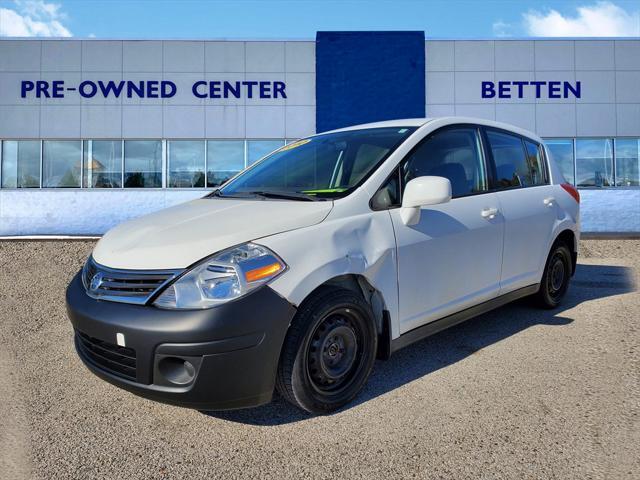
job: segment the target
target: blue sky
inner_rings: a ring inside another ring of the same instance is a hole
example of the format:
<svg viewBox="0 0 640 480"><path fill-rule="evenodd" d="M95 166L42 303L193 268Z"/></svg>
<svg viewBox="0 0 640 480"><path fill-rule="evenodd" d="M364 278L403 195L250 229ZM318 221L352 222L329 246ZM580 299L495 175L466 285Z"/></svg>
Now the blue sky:
<svg viewBox="0 0 640 480"><path fill-rule="evenodd" d="M390 0L294 0L282 1L234 0L0 0L0 36L62 36L112 38L244 38L312 39L318 30L424 30L429 37L459 38L545 36L640 36L640 1L636 0Z"/></svg>

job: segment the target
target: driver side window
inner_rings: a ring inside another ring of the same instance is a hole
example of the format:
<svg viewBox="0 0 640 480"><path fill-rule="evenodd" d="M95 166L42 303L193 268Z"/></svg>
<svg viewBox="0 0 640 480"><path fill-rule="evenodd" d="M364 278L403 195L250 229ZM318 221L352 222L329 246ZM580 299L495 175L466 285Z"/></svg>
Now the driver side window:
<svg viewBox="0 0 640 480"><path fill-rule="evenodd" d="M413 178L424 176L440 176L450 179L453 198L465 196L487 191L487 177L481 152L481 145L478 130L472 127L456 127L443 129L430 135L410 153L403 165L401 174L403 186Z"/></svg>

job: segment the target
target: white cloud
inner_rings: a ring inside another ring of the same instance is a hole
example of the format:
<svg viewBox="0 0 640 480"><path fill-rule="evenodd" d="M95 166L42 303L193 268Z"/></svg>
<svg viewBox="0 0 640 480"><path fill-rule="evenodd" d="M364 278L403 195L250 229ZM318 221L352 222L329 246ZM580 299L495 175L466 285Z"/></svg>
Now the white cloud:
<svg viewBox="0 0 640 480"><path fill-rule="evenodd" d="M492 26L493 30L495 36L500 37L510 37L512 34L513 27L512 25L501 20L497 20L499 21L494 22Z"/></svg>
<svg viewBox="0 0 640 480"><path fill-rule="evenodd" d="M65 14L61 12L59 4L49 3L42 0L14 0L15 8L0 8L0 36L15 37L32 37L36 36L51 37L69 37L73 34L62 24L67 18Z"/></svg>
<svg viewBox="0 0 640 480"><path fill-rule="evenodd" d="M538 37L628 37L640 35L640 10L634 11L627 11L619 6L608 1L601 1L592 5L578 7L575 16L564 16L556 10L550 10L543 13L535 10L531 10L523 15L524 28L528 35Z"/></svg>

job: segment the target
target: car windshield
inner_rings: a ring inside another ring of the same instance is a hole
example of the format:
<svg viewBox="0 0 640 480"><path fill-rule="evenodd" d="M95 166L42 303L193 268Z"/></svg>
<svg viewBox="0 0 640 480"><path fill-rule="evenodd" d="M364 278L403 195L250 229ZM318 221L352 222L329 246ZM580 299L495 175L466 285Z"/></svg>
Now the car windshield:
<svg viewBox="0 0 640 480"><path fill-rule="evenodd" d="M244 171L219 190L213 191L212 196L250 197L254 196L301 200L316 200L330 198L339 198L347 195L364 181L416 128L412 127L385 127L346 131L320 135L290 143L274 152L252 167Z"/></svg>

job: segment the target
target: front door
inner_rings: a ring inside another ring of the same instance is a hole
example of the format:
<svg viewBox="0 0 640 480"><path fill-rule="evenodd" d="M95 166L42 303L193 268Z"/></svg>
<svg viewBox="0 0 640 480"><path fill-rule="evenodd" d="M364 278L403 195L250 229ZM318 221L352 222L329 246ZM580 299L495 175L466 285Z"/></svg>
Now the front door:
<svg viewBox="0 0 640 480"><path fill-rule="evenodd" d="M429 322L459 311L497 296L499 288L504 222L500 212L497 194L488 192L487 169L482 150L479 129L474 126L446 127L431 134L414 149L400 166L403 185L414 177L430 175L448 177L452 186L452 199L449 203L421 208L420 222L411 226L403 224L399 208L389 210L394 227L397 242L400 332L404 333Z"/></svg>

